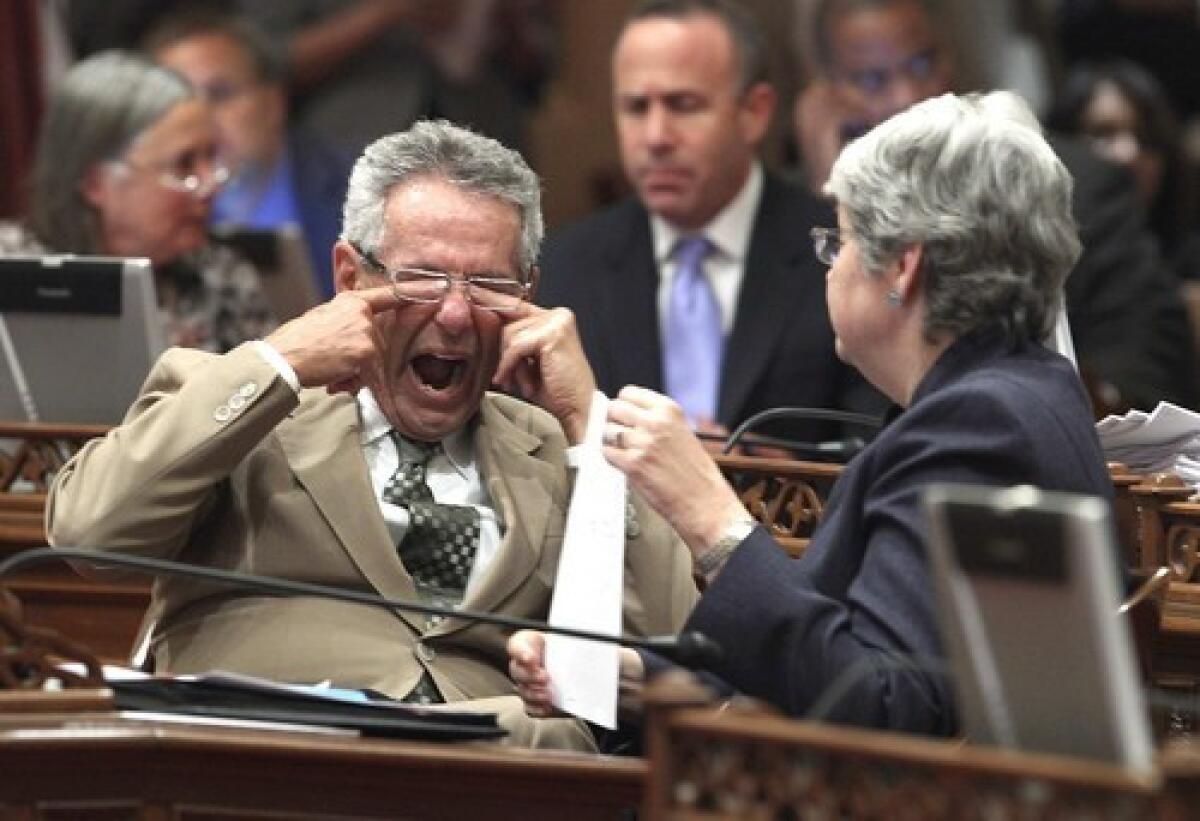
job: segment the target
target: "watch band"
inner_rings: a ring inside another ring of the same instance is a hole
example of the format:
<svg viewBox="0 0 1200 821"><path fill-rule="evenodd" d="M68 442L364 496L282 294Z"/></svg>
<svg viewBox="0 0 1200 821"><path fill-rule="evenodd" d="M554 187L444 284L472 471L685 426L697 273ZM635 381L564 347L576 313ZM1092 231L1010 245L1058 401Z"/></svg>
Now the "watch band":
<svg viewBox="0 0 1200 821"><path fill-rule="evenodd" d="M752 531L758 523L748 515L744 515L734 519L726 526L722 534L714 544L695 558L694 565L695 572L703 577L707 577L722 566L735 549L739 546Z"/></svg>

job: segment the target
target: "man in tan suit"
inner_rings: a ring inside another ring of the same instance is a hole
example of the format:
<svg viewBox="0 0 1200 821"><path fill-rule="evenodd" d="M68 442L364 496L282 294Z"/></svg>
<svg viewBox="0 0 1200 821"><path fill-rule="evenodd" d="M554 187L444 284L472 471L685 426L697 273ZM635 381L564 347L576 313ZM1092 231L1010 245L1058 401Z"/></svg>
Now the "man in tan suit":
<svg viewBox="0 0 1200 821"><path fill-rule="evenodd" d="M444 123L424 123L370 145L351 173L342 237L332 250L337 296L257 341L218 356L174 348L161 357L122 426L83 449L58 476L46 508L52 544L151 555L211 566L537 619L547 616L572 484L566 449L584 439L590 385L565 369L579 352L572 316L566 310L544 311L529 304L542 230L538 180L517 154L491 140ZM463 702L498 712L514 743L589 748L592 738L579 722L526 718L506 673L505 630L452 618L434 622L419 616L307 597L275 598L179 579L159 579L145 625L156 669L178 673L225 669L287 681L371 688L408 700ZM677 631L696 598L687 550L665 523L635 498L627 521L625 627L641 634ZM467 518L466 579L461 586L416 570L404 551L430 521L414 502L400 500L400 485L427 485L431 508ZM531 403L487 391L503 351L520 351L512 382ZM419 482L407 472L419 462Z"/></svg>

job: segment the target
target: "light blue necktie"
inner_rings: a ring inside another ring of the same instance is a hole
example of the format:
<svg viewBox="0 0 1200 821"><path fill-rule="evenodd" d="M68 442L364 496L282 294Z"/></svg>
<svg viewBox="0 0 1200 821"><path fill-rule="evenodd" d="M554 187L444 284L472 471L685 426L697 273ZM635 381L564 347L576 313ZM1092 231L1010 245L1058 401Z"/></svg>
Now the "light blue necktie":
<svg viewBox="0 0 1200 821"><path fill-rule="evenodd" d="M711 249L709 241L702 236L684 238L677 244L675 252L676 268L668 305L666 332L664 336L664 372L666 392L679 403L690 420L715 419L724 343L720 308L712 287L703 269L703 261Z"/></svg>

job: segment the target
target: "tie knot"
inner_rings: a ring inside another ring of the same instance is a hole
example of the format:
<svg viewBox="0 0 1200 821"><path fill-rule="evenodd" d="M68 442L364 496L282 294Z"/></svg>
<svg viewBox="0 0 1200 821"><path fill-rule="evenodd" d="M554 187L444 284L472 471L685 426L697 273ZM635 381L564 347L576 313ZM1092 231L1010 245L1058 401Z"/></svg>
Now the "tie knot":
<svg viewBox="0 0 1200 821"><path fill-rule="evenodd" d="M438 444L408 439L393 429L391 435L396 446L400 464L411 464L426 465L438 448Z"/></svg>
<svg viewBox="0 0 1200 821"><path fill-rule="evenodd" d="M697 269L700 263L707 255L711 249L711 244L705 236L700 235L681 238L676 245L675 256L677 265L680 270L690 270Z"/></svg>

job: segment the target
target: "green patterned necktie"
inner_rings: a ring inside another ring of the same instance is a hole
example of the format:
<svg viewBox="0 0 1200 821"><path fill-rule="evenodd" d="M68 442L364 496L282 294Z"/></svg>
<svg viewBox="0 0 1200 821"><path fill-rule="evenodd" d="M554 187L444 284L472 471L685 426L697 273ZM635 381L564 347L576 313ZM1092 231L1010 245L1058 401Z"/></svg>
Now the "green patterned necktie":
<svg viewBox="0 0 1200 821"><path fill-rule="evenodd" d="M400 558L414 580L417 591L424 602L440 606L453 607L462 601L470 571L478 548L480 535L479 512L473 506L438 504L426 482L426 467L439 445L409 440L392 431L400 464L381 494L385 501L409 510L409 527L397 546ZM435 704L444 700L427 671L404 701ZM441 622L440 617L430 615L426 620L426 630Z"/></svg>
<svg viewBox="0 0 1200 821"><path fill-rule="evenodd" d="M479 543L480 519L478 510L472 506L436 503L426 481L426 467L439 445L407 440L393 432L399 455L399 466L382 492L383 500L408 509L411 524L397 547L400 558L412 576L423 599L432 603L451 606L461 603Z"/></svg>

